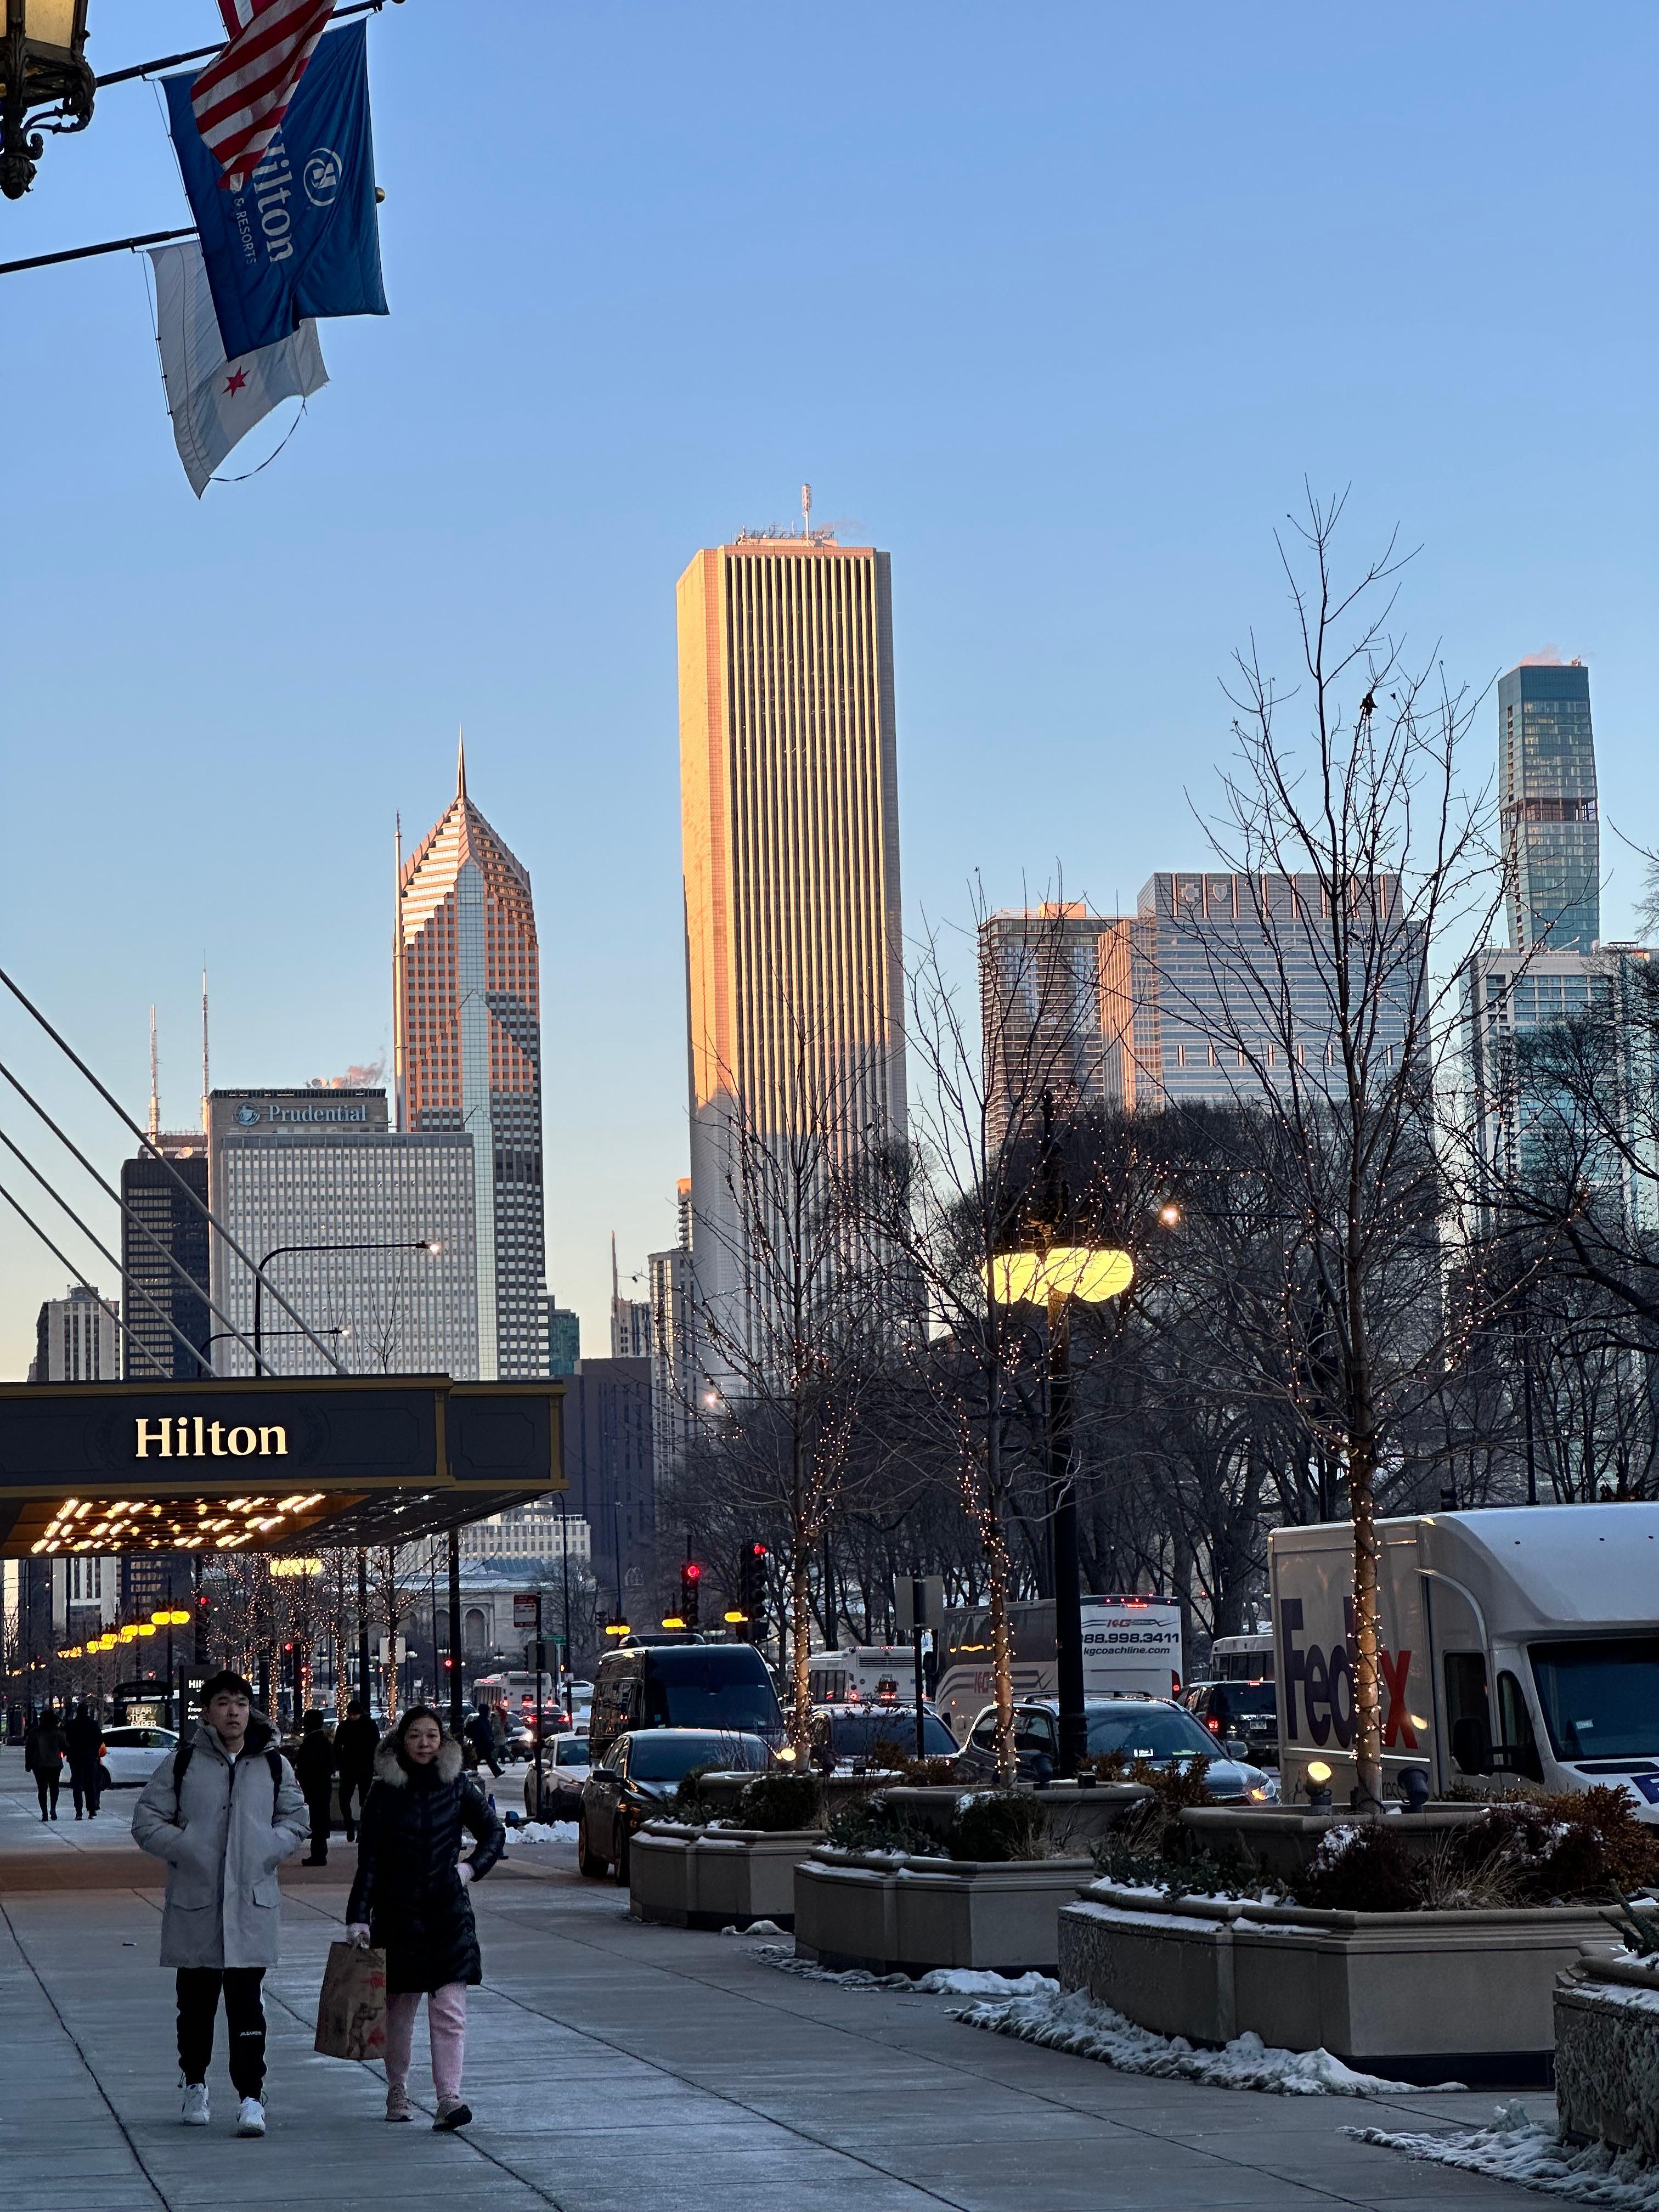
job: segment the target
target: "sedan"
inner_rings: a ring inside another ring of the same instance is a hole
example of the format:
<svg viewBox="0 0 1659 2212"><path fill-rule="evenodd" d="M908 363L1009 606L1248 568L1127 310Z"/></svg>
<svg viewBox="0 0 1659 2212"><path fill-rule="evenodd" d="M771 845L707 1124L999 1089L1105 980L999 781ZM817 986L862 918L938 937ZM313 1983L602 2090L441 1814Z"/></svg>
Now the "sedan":
<svg viewBox="0 0 1659 2212"><path fill-rule="evenodd" d="M813 1708L811 1759L823 1772L853 1773L890 1770L916 1756L916 1715L915 1705L860 1702L820 1705ZM923 1758L955 1759L957 1750L954 1738L937 1714L923 1705Z"/></svg>
<svg viewBox="0 0 1659 2212"><path fill-rule="evenodd" d="M578 1860L582 1875L599 1879L614 1865L619 1885L629 1881L629 1846L633 1833L647 1820L662 1816L685 1775L696 1768L758 1771L769 1766L772 1755L763 1739L750 1734L686 1729L655 1728L623 1733L611 1745L599 1765L592 1769L583 1787L578 1824Z"/></svg>
<svg viewBox="0 0 1659 2212"><path fill-rule="evenodd" d="M108 1787L142 1786L177 1747L179 1739L176 1732L155 1726L124 1726L106 1729L103 1737L103 1764Z"/></svg>
<svg viewBox="0 0 1659 2212"><path fill-rule="evenodd" d="M582 1790L590 1772L589 1743L586 1735L565 1735L544 1742L542 1800L539 1810L535 1804L536 1772L533 1763L523 1783L526 1819L556 1821L578 1819L580 1809Z"/></svg>
<svg viewBox="0 0 1659 2212"><path fill-rule="evenodd" d="M1128 1768L1142 1762L1156 1768L1185 1765L1196 1759L1208 1759L1206 1783L1215 1797L1226 1802L1267 1802L1278 1798L1277 1777L1252 1765L1218 1755L1217 1741L1196 1718L1170 1700L1128 1695L1085 1699L1090 1758L1118 1754ZM1058 1701L1025 1700L1014 1706L1015 1747L1020 1778L1037 1784L1053 1780L1058 1770ZM978 1717L959 1756L963 1777L991 1778L995 1773L996 1708L988 1706Z"/></svg>

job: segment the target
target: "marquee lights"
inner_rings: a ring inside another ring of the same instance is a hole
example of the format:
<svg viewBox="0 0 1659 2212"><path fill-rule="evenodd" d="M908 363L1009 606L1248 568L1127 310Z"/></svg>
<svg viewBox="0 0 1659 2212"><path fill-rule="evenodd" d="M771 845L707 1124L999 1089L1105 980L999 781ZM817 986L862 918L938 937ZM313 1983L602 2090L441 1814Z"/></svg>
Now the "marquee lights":
<svg viewBox="0 0 1659 2212"><path fill-rule="evenodd" d="M57 1510L44 1534L30 1545L31 1553L52 1556L91 1553L240 1548L261 1535L291 1531L303 1516L326 1501L327 1492L295 1497L259 1496L138 1503L125 1500L102 1502L65 1499Z"/></svg>

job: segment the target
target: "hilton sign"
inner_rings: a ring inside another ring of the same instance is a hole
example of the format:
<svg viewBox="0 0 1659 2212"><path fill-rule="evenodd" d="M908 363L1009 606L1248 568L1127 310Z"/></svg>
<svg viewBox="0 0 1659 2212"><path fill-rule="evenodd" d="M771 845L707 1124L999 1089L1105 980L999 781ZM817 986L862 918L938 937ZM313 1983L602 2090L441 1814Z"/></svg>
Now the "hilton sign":
<svg viewBox="0 0 1659 2212"><path fill-rule="evenodd" d="M59 1506L70 1500L76 1520L112 1526L98 1501L137 1526L136 1516L155 1522L152 1542L123 1548L154 1548L167 1527L247 1505L289 1524L303 1506L307 1527L325 1542L404 1543L563 1488L561 1382L456 1383L445 1377L252 1378L133 1388L122 1382L0 1386L0 1555L61 1548Z"/></svg>

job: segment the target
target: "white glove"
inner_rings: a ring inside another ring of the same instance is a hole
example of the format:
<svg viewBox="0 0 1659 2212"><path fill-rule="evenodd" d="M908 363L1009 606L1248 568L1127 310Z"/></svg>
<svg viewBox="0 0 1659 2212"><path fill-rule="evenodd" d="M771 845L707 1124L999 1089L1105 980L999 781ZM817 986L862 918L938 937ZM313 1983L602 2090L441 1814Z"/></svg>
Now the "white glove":
<svg viewBox="0 0 1659 2212"><path fill-rule="evenodd" d="M367 1947L370 1942L371 1929L368 1923L354 1923L348 1925L346 1932L346 1941Z"/></svg>
<svg viewBox="0 0 1659 2212"><path fill-rule="evenodd" d="M457 1869L458 1876L463 1887L470 1886L473 1879L473 1869L470 1860L463 1859L458 1862Z"/></svg>

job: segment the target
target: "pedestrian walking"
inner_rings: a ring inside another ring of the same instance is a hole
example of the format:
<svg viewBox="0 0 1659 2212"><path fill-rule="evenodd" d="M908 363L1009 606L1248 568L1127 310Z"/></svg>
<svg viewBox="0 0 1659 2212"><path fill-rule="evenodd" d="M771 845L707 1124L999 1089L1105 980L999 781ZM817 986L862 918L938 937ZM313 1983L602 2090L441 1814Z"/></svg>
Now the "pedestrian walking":
<svg viewBox="0 0 1659 2212"><path fill-rule="evenodd" d="M308 1840L308 1822L301 1791L276 1746L276 1732L268 1720L252 1711L252 1691L245 1679L228 1671L213 1675L203 1685L200 1723L193 1737L154 1772L135 1807L131 1831L141 1849L167 1862L169 1869L161 1926L161 1965L176 1969L177 2035L185 2125L205 2126L210 2119L207 2074L219 2001L224 1998L231 2080L240 2102L236 2132L250 2137L264 2135L265 2031L260 1990L264 1970L278 1960L280 1892L276 1869Z"/></svg>
<svg viewBox="0 0 1659 2212"><path fill-rule="evenodd" d="M326 1732L321 1711L312 1709L303 1713L301 1741L295 1753L294 1770L305 1798L310 1819L310 1851L303 1864L325 1866L331 1822L331 1798L336 1764L336 1750Z"/></svg>
<svg viewBox="0 0 1659 2212"><path fill-rule="evenodd" d="M473 1778L463 1771L461 1747L445 1734L437 1712L418 1705L409 1711L376 1753L374 1782L363 1808L356 1874L347 1907L348 1936L386 1951L388 2002L386 2031L387 2121L402 2122L413 2118L406 2087L420 1996L426 1995L437 2131L466 2125L473 2116L461 2096L468 1985L482 1981L481 1954L468 1890L502 1855L506 1832ZM475 1839L471 1858L459 1857L464 1830Z"/></svg>
<svg viewBox="0 0 1659 2212"><path fill-rule="evenodd" d="M500 1778L504 1761L498 1756L495 1736L489 1715L481 1703L465 1723L465 1735L476 1755L477 1763L488 1765L493 1777Z"/></svg>
<svg viewBox="0 0 1659 2212"><path fill-rule="evenodd" d="M34 1777L42 1820L56 1820L63 1768L67 1756L67 1746L56 1710L48 1706L25 1735L25 1767Z"/></svg>
<svg viewBox="0 0 1659 2212"><path fill-rule="evenodd" d="M84 1817L97 1817L102 1787L103 1741L101 1725L84 1700L64 1728L71 1791L76 1821Z"/></svg>
<svg viewBox="0 0 1659 2212"><path fill-rule="evenodd" d="M372 1717L365 1714L361 1700L354 1698L348 1704L345 1718L337 1726L333 1745L339 1784L340 1803L346 1841L354 1841L356 1832L353 1806L359 1815L373 1779L374 1758L380 1738L379 1728Z"/></svg>

